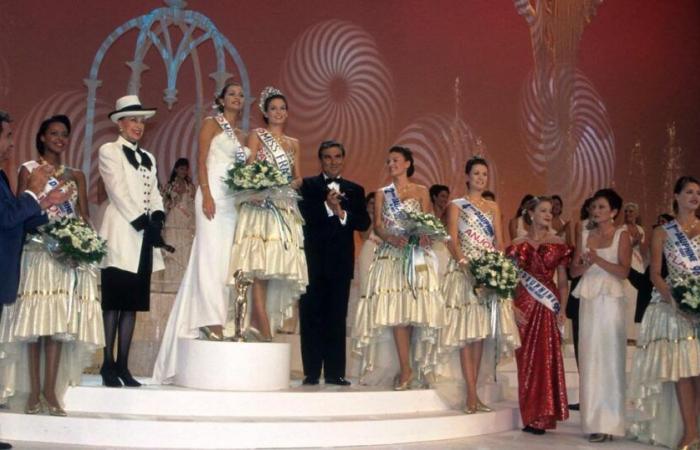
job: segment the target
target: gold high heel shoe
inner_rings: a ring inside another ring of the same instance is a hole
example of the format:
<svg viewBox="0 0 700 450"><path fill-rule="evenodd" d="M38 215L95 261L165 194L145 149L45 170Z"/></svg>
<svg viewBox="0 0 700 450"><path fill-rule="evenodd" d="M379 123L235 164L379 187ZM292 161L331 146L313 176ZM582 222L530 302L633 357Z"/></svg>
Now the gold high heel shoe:
<svg viewBox="0 0 700 450"><path fill-rule="evenodd" d="M58 416L63 417L67 416L67 414L65 410L61 407L59 403L55 405L53 405L47 400L46 396L42 395L42 402L46 404L50 416Z"/></svg>
<svg viewBox="0 0 700 450"><path fill-rule="evenodd" d="M400 381L400 374L395 377L394 381L394 385L393 389L396 391L403 391L408 390L411 388L411 384L413 380L413 375L409 376L409 378L403 382Z"/></svg>
<svg viewBox="0 0 700 450"><path fill-rule="evenodd" d="M245 338L246 342L254 341L266 343L264 342L272 342L272 337L265 337L257 328L250 326L245 331Z"/></svg>
<svg viewBox="0 0 700 450"><path fill-rule="evenodd" d="M613 439L612 435L608 434L600 433L594 433L589 436L588 441L592 443L602 443L606 441L612 441Z"/></svg>
<svg viewBox="0 0 700 450"><path fill-rule="evenodd" d="M689 443L681 447L678 447L678 450L696 450L700 448L700 438L696 438Z"/></svg>
<svg viewBox="0 0 700 450"><path fill-rule="evenodd" d="M477 411L482 412L491 412L494 410L480 401L482 400L477 399L476 408Z"/></svg>
<svg viewBox="0 0 700 450"><path fill-rule="evenodd" d="M28 414L33 415L41 413L43 409L43 404L41 396L40 396L34 404L30 404L28 399L24 410L25 414Z"/></svg>
<svg viewBox="0 0 700 450"><path fill-rule="evenodd" d="M471 407L467 405L463 410L464 413L469 415L474 414L478 412L478 405Z"/></svg>
<svg viewBox="0 0 700 450"><path fill-rule="evenodd" d="M207 326L204 326L199 328L200 333L203 335L205 340L214 341L223 341L223 336L213 331Z"/></svg>

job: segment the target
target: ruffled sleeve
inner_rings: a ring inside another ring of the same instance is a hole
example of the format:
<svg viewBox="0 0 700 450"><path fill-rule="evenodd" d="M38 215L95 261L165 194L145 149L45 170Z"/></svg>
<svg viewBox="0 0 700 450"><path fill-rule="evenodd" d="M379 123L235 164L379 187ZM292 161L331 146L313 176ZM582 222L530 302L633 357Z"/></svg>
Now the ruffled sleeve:
<svg viewBox="0 0 700 450"><path fill-rule="evenodd" d="M514 260L515 264L520 268L524 268L528 259L528 254L527 250L531 247L525 242L519 244L511 245L507 248L505 252L506 256Z"/></svg>
<svg viewBox="0 0 700 450"><path fill-rule="evenodd" d="M574 251L573 247L565 244L561 244L559 260L557 265L560 266L562 265L568 268L572 260Z"/></svg>

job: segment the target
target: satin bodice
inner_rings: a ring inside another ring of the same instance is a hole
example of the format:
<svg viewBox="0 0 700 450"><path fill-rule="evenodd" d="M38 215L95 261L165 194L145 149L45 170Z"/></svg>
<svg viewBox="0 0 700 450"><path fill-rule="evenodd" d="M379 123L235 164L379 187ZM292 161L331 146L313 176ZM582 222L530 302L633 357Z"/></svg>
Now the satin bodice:
<svg viewBox="0 0 700 450"><path fill-rule="evenodd" d="M568 245L561 243L542 243L536 249L528 240L521 243L509 246L506 250L506 255L515 259L519 268L527 272L544 284L553 285L553 279L557 267L563 264L568 265L573 250Z"/></svg>
<svg viewBox="0 0 700 450"><path fill-rule="evenodd" d="M385 198L383 205L382 218L384 226L386 229L398 232L399 224L399 220L394 213ZM409 198L401 201L402 210L407 211L423 211L419 200L414 198Z"/></svg>
<svg viewBox="0 0 700 450"><path fill-rule="evenodd" d="M583 274L579 283L575 289L572 295L582 298L591 298L603 295L614 297L624 297L623 280L609 273L597 264L592 264ZM607 247L595 249L598 256L607 261L613 264L619 264L618 252L620 236L626 230L623 228L618 228L615 232L611 245ZM590 231L584 228L582 234L582 241L586 248Z"/></svg>
<svg viewBox="0 0 700 450"><path fill-rule="evenodd" d="M221 132L212 139L207 157L206 163L209 170L216 165L223 165L227 166L235 162L239 154L245 155L245 160L249 154L249 150L245 147L236 139L231 139L225 132Z"/></svg>

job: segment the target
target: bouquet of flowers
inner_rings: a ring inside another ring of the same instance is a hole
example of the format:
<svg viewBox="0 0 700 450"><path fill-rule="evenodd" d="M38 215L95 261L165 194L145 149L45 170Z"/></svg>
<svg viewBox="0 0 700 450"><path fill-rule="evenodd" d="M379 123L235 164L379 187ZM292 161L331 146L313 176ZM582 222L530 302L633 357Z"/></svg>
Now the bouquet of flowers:
<svg viewBox="0 0 700 450"><path fill-rule="evenodd" d="M433 239L440 240L449 240L449 236L442 222L434 214L418 211L404 210L403 211L403 220L401 220L401 228L412 237L428 236Z"/></svg>
<svg viewBox="0 0 700 450"><path fill-rule="evenodd" d="M287 178L277 167L265 160L256 160L253 164L238 163L234 164L228 171L224 181L230 189L236 192L247 190L253 190L258 191L274 187L286 186L290 182Z"/></svg>
<svg viewBox="0 0 700 450"><path fill-rule="evenodd" d="M477 287L483 287L495 291L500 298L512 298L519 281L519 275L518 270L513 261L500 252L492 250L489 250L470 260L469 267L471 273L474 277Z"/></svg>
<svg viewBox="0 0 700 450"><path fill-rule="evenodd" d="M669 283L671 287L671 292L674 299L677 303L680 310L695 319L700 319L700 277L688 274L680 274L670 278Z"/></svg>
<svg viewBox="0 0 700 450"><path fill-rule="evenodd" d="M98 264L107 253L106 241L102 238L87 224L80 219L72 218L63 218L45 225L41 229L42 241L51 254L61 261L74 267Z"/></svg>

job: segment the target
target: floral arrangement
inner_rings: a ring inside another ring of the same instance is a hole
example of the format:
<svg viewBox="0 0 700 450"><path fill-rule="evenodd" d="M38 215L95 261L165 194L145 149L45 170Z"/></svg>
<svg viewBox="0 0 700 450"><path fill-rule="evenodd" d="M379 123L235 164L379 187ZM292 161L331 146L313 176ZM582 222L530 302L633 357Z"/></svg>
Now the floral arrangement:
<svg viewBox="0 0 700 450"><path fill-rule="evenodd" d="M677 303L680 310L692 316L697 319L700 319L700 277L688 274L682 274L673 276L668 280L671 287L672 296Z"/></svg>
<svg viewBox="0 0 700 450"><path fill-rule="evenodd" d="M403 211L403 220L401 220L401 227L405 232L411 236L426 236L438 240L446 240L450 239L443 223L433 214L419 211L403 210Z"/></svg>
<svg viewBox="0 0 700 450"><path fill-rule="evenodd" d="M72 218L62 218L46 225L41 228L41 232L44 244L54 257L72 266L91 265L98 264L107 253L106 241L102 238L87 224L80 219Z"/></svg>
<svg viewBox="0 0 700 450"><path fill-rule="evenodd" d="M228 170L224 181L230 189L236 192L247 190L262 190L274 187L284 186L289 184L289 180L277 167L265 160L256 160L253 164L236 163Z"/></svg>
<svg viewBox="0 0 700 450"><path fill-rule="evenodd" d="M495 291L500 298L512 298L519 281L519 273L517 268L513 261L500 252L492 250L489 250L470 260L469 265L470 272L475 277L476 287L483 287Z"/></svg>

